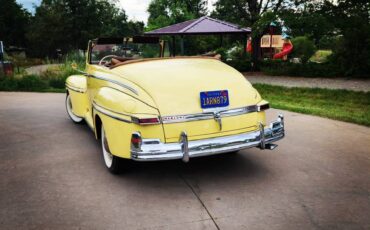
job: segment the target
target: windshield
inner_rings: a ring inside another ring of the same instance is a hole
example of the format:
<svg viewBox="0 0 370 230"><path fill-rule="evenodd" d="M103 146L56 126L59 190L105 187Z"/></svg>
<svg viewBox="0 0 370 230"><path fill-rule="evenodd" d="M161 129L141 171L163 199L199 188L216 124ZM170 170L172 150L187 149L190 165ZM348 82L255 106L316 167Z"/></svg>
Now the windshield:
<svg viewBox="0 0 370 230"><path fill-rule="evenodd" d="M160 43L147 43L149 44L127 42L126 44L92 44L91 53L91 63L95 64L99 62L102 58L108 55L114 55L120 58L138 59L147 58L151 58L160 57L161 52Z"/></svg>

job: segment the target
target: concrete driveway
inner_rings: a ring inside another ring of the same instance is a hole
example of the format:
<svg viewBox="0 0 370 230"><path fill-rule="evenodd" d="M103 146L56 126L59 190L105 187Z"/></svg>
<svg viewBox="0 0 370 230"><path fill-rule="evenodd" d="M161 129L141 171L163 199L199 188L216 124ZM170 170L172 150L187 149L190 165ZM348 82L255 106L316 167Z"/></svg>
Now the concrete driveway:
<svg viewBox="0 0 370 230"><path fill-rule="evenodd" d="M179 161L148 163L135 163L127 173L117 176L111 175L103 165L99 144L87 126L73 124L66 115L63 94L35 93L0 93L0 229L276 229L370 229L370 129L362 126L284 111L286 116L287 136L275 151L262 151L258 149L245 150L235 155L222 155L191 160L187 165ZM279 111L271 110L268 115L272 118Z"/></svg>

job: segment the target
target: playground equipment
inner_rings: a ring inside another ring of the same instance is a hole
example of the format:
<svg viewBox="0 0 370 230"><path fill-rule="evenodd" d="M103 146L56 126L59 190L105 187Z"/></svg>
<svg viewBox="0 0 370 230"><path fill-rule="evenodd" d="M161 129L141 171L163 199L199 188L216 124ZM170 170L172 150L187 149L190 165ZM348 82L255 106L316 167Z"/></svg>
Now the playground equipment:
<svg viewBox="0 0 370 230"><path fill-rule="evenodd" d="M293 50L293 45L290 40L288 34L289 30L286 26L282 26L282 34L280 35L276 35L274 34L276 30L275 29L277 25L276 23L272 22L269 27L269 34L266 34L262 36L260 44L261 50L261 55L263 58L278 59L287 60L287 55L290 54ZM248 53L252 53L252 40L248 38L246 50ZM279 23L283 25L283 22Z"/></svg>
<svg viewBox="0 0 370 230"><path fill-rule="evenodd" d="M293 46L291 42L289 41L291 40L286 40L283 44L283 46L281 52L274 54L273 59L283 59L287 58L287 55L293 51Z"/></svg>

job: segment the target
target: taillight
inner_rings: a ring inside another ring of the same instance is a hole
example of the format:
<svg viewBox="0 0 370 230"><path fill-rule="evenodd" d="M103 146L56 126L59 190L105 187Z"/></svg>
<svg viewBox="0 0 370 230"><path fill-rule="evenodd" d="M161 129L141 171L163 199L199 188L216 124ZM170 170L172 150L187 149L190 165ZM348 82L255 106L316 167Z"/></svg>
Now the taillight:
<svg viewBox="0 0 370 230"><path fill-rule="evenodd" d="M258 112L266 110L270 108L269 103L265 103L267 104L259 105L257 109Z"/></svg>
<svg viewBox="0 0 370 230"><path fill-rule="evenodd" d="M146 125L159 124L160 122L159 118L158 117L152 118L134 118L133 116L132 121L135 123L141 125Z"/></svg>
<svg viewBox="0 0 370 230"><path fill-rule="evenodd" d="M131 147L133 147L137 149L139 149L140 148L142 143L142 139L140 133L136 132L132 134L131 141Z"/></svg>

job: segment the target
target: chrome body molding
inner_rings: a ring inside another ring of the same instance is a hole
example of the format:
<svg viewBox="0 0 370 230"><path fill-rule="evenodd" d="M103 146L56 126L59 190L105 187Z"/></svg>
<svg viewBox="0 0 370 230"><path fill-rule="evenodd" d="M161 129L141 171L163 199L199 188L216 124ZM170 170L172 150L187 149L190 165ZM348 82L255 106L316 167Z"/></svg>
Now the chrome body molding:
<svg viewBox="0 0 370 230"><path fill-rule="evenodd" d="M250 105L252 106L248 106L239 108L225 110L221 110L212 112L207 112L195 114L178 115L168 116L163 116L161 117L162 123L166 124L167 123L172 123L185 122L201 120L214 119L218 122L221 117L235 116L250 113L259 111L258 110L258 106L256 105ZM220 127L221 129L221 124Z"/></svg>
<svg viewBox="0 0 370 230"><path fill-rule="evenodd" d="M95 101L93 101L93 107L98 109L100 108L100 112L104 113L106 115L110 116L114 118L118 116L114 116L114 114L118 115L122 115L125 116L130 117L131 120L128 122L131 123L139 124L138 119L139 121L139 118L134 116L133 115L120 112L115 111L107 108L104 106L100 105ZM162 124L157 122L155 123L147 123L144 125L151 125ZM123 119L119 118L119 120L123 120L123 121L127 122L128 120ZM157 117L158 116L153 114L153 117ZM106 111L105 113L103 112ZM150 115L152 115L151 113Z"/></svg>
<svg viewBox="0 0 370 230"><path fill-rule="evenodd" d="M87 91L84 89L72 86L66 83L66 85L65 83L66 88L79 93L84 93Z"/></svg>
<svg viewBox="0 0 370 230"><path fill-rule="evenodd" d="M94 102L93 103L93 108L97 111L105 115L117 120L127 123L132 123L132 121L127 119L122 118L116 115L122 115L127 116L127 115L119 113L116 112L108 109L99 105Z"/></svg>
<svg viewBox="0 0 370 230"><path fill-rule="evenodd" d="M284 119L282 115L279 115L278 119L265 127L262 125L259 130L240 134L199 140L189 141L185 131L181 133L179 142L175 143L163 143L158 139L147 139L143 138L139 148L131 148L131 159L138 161L152 161L165 160L182 159L185 163L191 158L230 152L253 147L258 147L262 149L272 149L277 146L272 143L281 139L285 136L284 123Z"/></svg>
<svg viewBox="0 0 370 230"><path fill-rule="evenodd" d="M138 91L130 86L129 86L118 81L106 78L93 75L90 75L90 74L86 76L90 77L95 78L95 79L107 81L120 86L128 90L137 95L139 95Z"/></svg>

